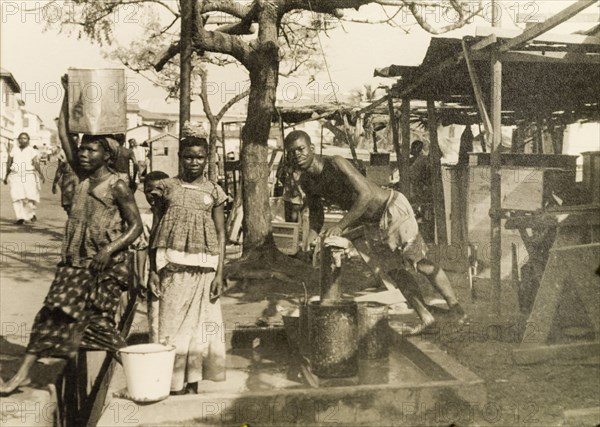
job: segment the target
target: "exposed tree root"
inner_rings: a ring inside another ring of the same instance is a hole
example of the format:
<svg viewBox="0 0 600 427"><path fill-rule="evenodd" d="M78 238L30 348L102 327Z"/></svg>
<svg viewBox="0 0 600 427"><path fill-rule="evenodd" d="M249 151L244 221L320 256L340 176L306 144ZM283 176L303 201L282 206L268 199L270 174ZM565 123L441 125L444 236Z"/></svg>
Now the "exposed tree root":
<svg viewBox="0 0 600 427"><path fill-rule="evenodd" d="M311 265L294 258L286 255L279 251L274 244L266 244L251 251L240 259L232 262L225 266L225 277L238 280L249 280L256 279L260 280L273 279L287 283L299 283L303 281L309 281L314 271Z"/></svg>

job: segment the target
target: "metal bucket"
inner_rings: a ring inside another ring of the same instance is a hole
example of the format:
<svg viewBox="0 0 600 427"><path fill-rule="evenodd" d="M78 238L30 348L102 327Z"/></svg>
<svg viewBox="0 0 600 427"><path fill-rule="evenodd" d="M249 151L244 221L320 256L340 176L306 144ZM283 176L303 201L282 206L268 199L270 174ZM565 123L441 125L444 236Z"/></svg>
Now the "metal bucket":
<svg viewBox="0 0 600 427"><path fill-rule="evenodd" d="M298 343L301 356L305 358L306 360L310 360L310 356L309 325L309 317L308 304L312 301L319 301L319 296L314 296L309 299L305 295L305 299L301 303L299 310L299 318L298 339Z"/></svg>
<svg viewBox="0 0 600 427"><path fill-rule="evenodd" d="M357 305L355 301L328 301L322 305L320 300L309 302L308 311L310 353L311 369L314 374L323 378L339 378L355 376L358 371L357 344Z"/></svg>
<svg viewBox="0 0 600 427"><path fill-rule="evenodd" d="M358 353L358 357L363 360L382 359L386 359L389 354L390 331L388 321L388 306L377 302L362 302L358 304L358 334L359 338Z"/></svg>
<svg viewBox="0 0 600 427"><path fill-rule="evenodd" d="M69 128L71 132L95 135L106 134L125 133L127 128L126 106L127 90L124 69L81 69L69 68L68 72L69 78L69 97L68 101L69 119Z"/></svg>
<svg viewBox="0 0 600 427"><path fill-rule="evenodd" d="M304 357L308 359L310 358L310 352L309 329L309 322L308 305L300 305L299 325L298 338L300 354Z"/></svg>

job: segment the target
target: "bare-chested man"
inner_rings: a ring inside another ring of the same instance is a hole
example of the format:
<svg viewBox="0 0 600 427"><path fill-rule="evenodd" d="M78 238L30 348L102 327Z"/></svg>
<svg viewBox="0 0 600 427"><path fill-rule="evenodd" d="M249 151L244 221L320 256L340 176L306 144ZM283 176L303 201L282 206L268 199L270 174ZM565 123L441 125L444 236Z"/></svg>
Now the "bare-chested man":
<svg viewBox="0 0 600 427"><path fill-rule="evenodd" d="M300 184L306 195L306 202L309 208L311 234L308 241L312 241L320 233L324 222L323 199L334 203L347 212L339 222L325 231L324 236L340 236L346 228L353 226L377 224L380 231L381 241L387 245L389 256L398 256L398 269L403 270L408 265L413 269L426 276L429 281L445 299L449 307L449 313L459 322L464 322L466 317L457 299L445 272L431 262L426 256L427 247L421 235L411 206L407 199L400 192L383 189L365 178L349 161L342 157L322 158L317 156L306 132L297 130L288 134L285 139L285 146L295 167L301 171ZM422 323L408 332L416 335L434 324L435 320L425 304L416 282L409 274L403 274L398 282L409 302L421 318Z"/></svg>

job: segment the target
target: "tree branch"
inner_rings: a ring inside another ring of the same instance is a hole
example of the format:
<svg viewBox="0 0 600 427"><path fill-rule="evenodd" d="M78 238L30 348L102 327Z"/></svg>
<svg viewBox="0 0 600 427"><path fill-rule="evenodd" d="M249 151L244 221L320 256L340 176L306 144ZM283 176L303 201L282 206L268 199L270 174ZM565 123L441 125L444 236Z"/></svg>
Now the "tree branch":
<svg viewBox="0 0 600 427"><path fill-rule="evenodd" d="M167 63L174 57L179 54L180 49L179 45L179 41L177 41L172 43L160 57L154 66L154 68L157 72L161 72Z"/></svg>
<svg viewBox="0 0 600 427"><path fill-rule="evenodd" d="M204 50L216 53L221 53L230 55L236 59L247 68L249 67L250 55L250 46L246 42L242 40L241 36L232 35L214 31L208 31L202 28L198 28L198 33L194 35L193 40L195 50Z"/></svg>
<svg viewBox="0 0 600 427"><path fill-rule="evenodd" d="M210 0L206 1L203 1L201 8L197 8L201 14L212 12L222 12L238 18L244 21L253 21L257 17L253 16L256 12L255 7L255 2L243 4L235 2L231 0Z"/></svg>
<svg viewBox="0 0 600 427"><path fill-rule="evenodd" d="M250 22L242 21L238 23L226 24L219 27L214 31L221 32L226 34L235 35L248 35L256 33L256 27Z"/></svg>
<svg viewBox="0 0 600 427"><path fill-rule="evenodd" d="M246 90L236 95L232 98L226 103L223 106L215 118L217 119L217 123L221 120L227 111L236 103L244 98L249 95L250 90L246 88Z"/></svg>
<svg viewBox="0 0 600 427"><path fill-rule="evenodd" d="M202 28L198 28L198 34L193 36L194 48L200 55L204 51L227 54L232 56L245 66L249 63L250 46L239 37L232 34L229 34L218 31L208 31ZM160 57L153 68L158 72L162 71L165 65L174 57L179 54L179 40L172 43Z"/></svg>
<svg viewBox="0 0 600 427"><path fill-rule="evenodd" d="M201 83L200 98L202 102L205 114L210 122L211 126L216 125L214 116L211 109L208 97L207 78L207 71L204 65L200 65L197 69L200 74L201 79Z"/></svg>
<svg viewBox="0 0 600 427"><path fill-rule="evenodd" d="M154 34L150 37L153 38L160 36L164 34L178 21L179 17L179 16L180 15L176 16L175 17L171 23L162 29L161 30L161 31L156 34Z"/></svg>
<svg viewBox="0 0 600 427"><path fill-rule="evenodd" d="M324 13L333 15L339 18L343 15L341 11L343 9L353 8L357 10L362 6L371 3L379 3L379 1L367 0L324 0L318 1L312 0L285 0L281 6L280 11L282 15L293 10L305 10L320 13ZM402 4L398 3L397 6Z"/></svg>
<svg viewBox="0 0 600 427"><path fill-rule="evenodd" d="M420 26L431 34L441 34L461 27L467 24L470 19L477 15L484 9L481 5L477 10L465 17L464 13L461 7L457 9L453 7L459 15L460 19L456 22L440 28L436 28L430 25L425 18L421 15L419 8L419 4L414 2L406 2L406 4ZM452 2L453 6L456 3Z"/></svg>

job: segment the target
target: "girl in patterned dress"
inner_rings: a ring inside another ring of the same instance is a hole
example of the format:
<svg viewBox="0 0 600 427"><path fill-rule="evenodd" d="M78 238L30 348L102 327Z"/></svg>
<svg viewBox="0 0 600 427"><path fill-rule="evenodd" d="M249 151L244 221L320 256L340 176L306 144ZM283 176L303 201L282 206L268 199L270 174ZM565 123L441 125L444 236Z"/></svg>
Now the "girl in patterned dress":
<svg viewBox="0 0 600 427"><path fill-rule="evenodd" d="M142 232L142 223L133 195L127 185L110 167L116 156L118 143L112 135L83 136L79 150L67 133L67 96L66 94L59 120L59 134L66 158L81 180L76 189L64 236L61 260L57 267L56 273L42 307L35 318L25 356L19 369L13 378L6 383L0 382L0 393L10 393L17 388L30 382L29 371L39 357L54 357L73 358L81 348L114 352L126 344L116 329L115 317L120 297L123 291L127 290L128 267L126 261L126 249Z"/></svg>
<svg viewBox="0 0 600 427"><path fill-rule="evenodd" d="M168 341L176 346L176 357L171 386L172 394L198 391L198 381L206 379L220 381L225 380L225 355L224 328L219 297L223 287L223 268L225 248L224 206L227 196L219 186L204 177L208 148L206 139L195 137L186 137L180 143L179 157L182 173L177 177L164 180L159 184L163 192L164 212L152 238L151 246L154 250L152 269L159 279L160 308L159 313L159 337L161 341Z"/></svg>

